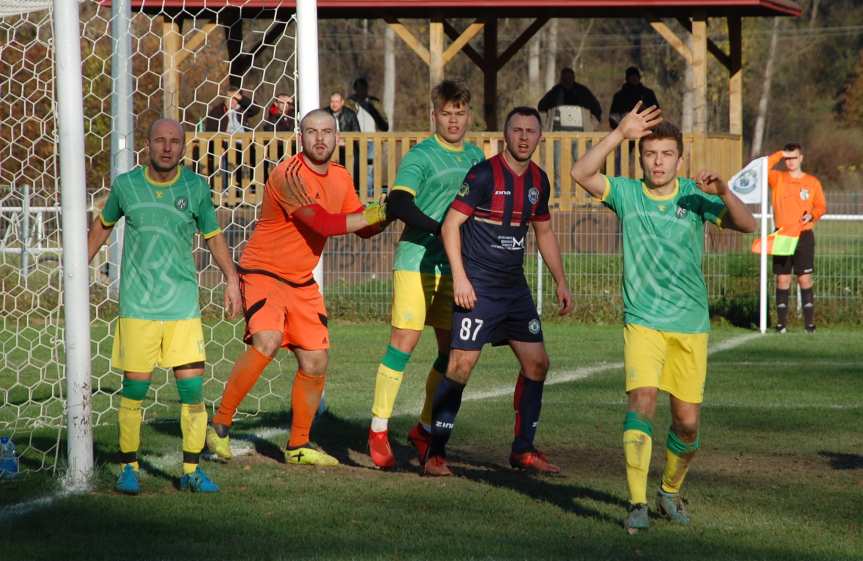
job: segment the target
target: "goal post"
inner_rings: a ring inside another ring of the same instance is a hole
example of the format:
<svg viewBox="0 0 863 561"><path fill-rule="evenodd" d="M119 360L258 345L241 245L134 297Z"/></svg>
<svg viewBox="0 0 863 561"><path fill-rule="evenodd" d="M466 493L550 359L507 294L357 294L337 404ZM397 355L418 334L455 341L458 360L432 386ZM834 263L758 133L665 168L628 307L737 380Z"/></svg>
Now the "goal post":
<svg viewBox="0 0 863 561"><path fill-rule="evenodd" d="M87 255L87 234L86 183L84 153L83 101L78 3L65 0L54 0L54 26L56 82L56 95L59 116L58 125L62 214L64 332L66 385L67 453L68 463L65 484L70 490L82 490L88 488L93 472L93 443L91 405L91 376L89 278Z"/></svg>

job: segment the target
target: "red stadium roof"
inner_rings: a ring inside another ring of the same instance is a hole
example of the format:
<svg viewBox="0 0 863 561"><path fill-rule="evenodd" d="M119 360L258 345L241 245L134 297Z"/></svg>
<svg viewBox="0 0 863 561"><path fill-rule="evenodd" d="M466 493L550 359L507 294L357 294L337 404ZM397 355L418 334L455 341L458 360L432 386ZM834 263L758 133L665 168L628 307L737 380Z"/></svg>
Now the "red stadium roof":
<svg viewBox="0 0 863 561"><path fill-rule="evenodd" d="M612 17L679 16L701 10L709 16L771 16L784 15L799 16L802 10L794 0L416 0L318 0L319 18L362 18L407 17L424 18L436 13L451 17L461 16L478 17L492 14L501 17L534 17L539 15L554 17ZM133 7L146 10L193 11L231 7L245 10L276 9L295 10L296 0L132 0ZM110 0L102 0L103 5L110 5Z"/></svg>

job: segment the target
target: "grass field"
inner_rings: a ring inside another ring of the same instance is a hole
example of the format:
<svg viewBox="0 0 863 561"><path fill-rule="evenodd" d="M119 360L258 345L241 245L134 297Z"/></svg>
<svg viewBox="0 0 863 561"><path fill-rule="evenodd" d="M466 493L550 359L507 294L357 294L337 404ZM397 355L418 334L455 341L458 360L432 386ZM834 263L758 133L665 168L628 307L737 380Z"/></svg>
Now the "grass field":
<svg viewBox="0 0 863 561"><path fill-rule="evenodd" d="M712 353L704 413L703 445L684 488L694 523L685 529L655 519L650 531L630 538L620 527L627 499L621 445L623 409L621 328L549 323L545 326L553 370L546 390L538 443L565 471L560 477L532 477L510 470L506 462L512 427L511 392L517 366L507 349L487 350L469 387L450 447L456 477L438 481L419 477L416 461L403 439L419 408L425 371L434 353L428 336L410 363L391 430L402 469L393 474L371 470L365 443L374 371L388 334L385 325L336 323L332 328L334 344L327 393L329 410L316 424L312 437L345 465L327 469L286 466L279 459L290 419L277 399L265 414L238 423L235 444L252 446L255 451L228 464L206 463L205 468L224 490L214 497L182 494L176 488L180 457L176 408L145 426L143 433L143 494L133 498L113 493L116 429L112 423L96 428L97 478L93 493L34 504L33 499L53 497L55 483L46 475L32 474L0 486L0 560L39 559L286 559L447 559L855 560L863 559L863 435L860 430L863 356L859 330L825 329L812 336L796 333L763 336L729 328L715 329L710 344L733 347ZM661 407L656 423L651 489L655 489L663 461L667 407ZM287 375L273 380L275 394L288 395Z"/></svg>

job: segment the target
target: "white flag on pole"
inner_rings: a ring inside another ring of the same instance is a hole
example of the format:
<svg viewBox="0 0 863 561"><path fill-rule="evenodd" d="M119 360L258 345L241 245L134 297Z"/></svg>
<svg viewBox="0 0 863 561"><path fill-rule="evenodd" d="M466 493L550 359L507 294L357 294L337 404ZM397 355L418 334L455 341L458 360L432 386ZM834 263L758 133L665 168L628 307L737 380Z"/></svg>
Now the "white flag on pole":
<svg viewBox="0 0 863 561"><path fill-rule="evenodd" d="M767 190L767 176L765 172L766 167L763 163L767 157L761 157L752 161L745 167L730 179L729 185L733 193L743 202L747 204L756 204L761 202L761 198L762 190Z"/></svg>

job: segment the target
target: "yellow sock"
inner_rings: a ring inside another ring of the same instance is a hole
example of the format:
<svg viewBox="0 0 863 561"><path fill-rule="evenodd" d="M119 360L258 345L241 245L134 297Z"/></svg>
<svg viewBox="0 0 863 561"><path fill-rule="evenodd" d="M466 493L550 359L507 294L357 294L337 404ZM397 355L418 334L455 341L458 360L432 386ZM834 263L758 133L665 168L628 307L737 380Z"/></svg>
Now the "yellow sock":
<svg viewBox="0 0 863 561"><path fill-rule="evenodd" d="M183 449L184 454L183 473L188 474L194 472L199 462L187 461L187 458L197 457L203 449L205 444L207 421L207 413L203 403L191 404L182 403L181 406L181 426Z"/></svg>
<svg viewBox="0 0 863 561"><path fill-rule="evenodd" d="M647 504L647 499L646 495L648 474L652 450L652 437L641 430L625 430L623 437L623 442L626 461L626 472L631 504Z"/></svg>
<svg viewBox="0 0 863 561"><path fill-rule="evenodd" d="M391 417L394 406L403 378L404 372L411 355L397 349L389 344L377 371L372 410L373 421L379 428L373 430L385 430L387 421Z"/></svg>
<svg viewBox="0 0 863 561"><path fill-rule="evenodd" d="M695 441L691 443L684 442L673 430L670 430L666 442L667 446L666 453L666 464L663 473L661 487L664 492L669 493L679 493L682 487L690 463L696 452L700 447L700 437L696 437Z"/></svg>
<svg viewBox="0 0 863 561"><path fill-rule="evenodd" d="M398 371L388 367L381 362L377 371L373 402L372 412L373 416L382 419L390 419L394 406L404 375L403 371Z"/></svg>
<svg viewBox="0 0 863 561"><path fill-rule="evenodd" d="M124 397L121 397L118 415L119 433L119 446L121 455L129 457L134 457L140 447L140 435L142 420L142 413L141 408L142 400L135 400ZM138 460L127 462L137 471L139 468Z"/></svg>
<svg viewBox="0 0 863 561"><path fill-rule="evenodd" d="M430 427L432 423L432 403L438 386L444 378L444 374L433 367L429 373L426 382L425 398L420 419L423 426Z"/></svg>

